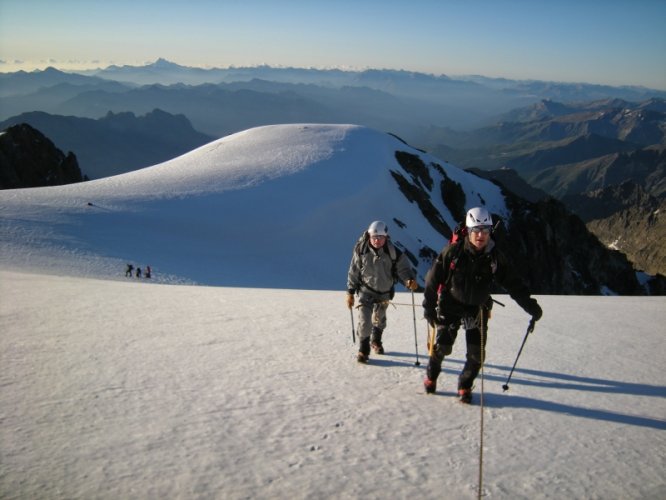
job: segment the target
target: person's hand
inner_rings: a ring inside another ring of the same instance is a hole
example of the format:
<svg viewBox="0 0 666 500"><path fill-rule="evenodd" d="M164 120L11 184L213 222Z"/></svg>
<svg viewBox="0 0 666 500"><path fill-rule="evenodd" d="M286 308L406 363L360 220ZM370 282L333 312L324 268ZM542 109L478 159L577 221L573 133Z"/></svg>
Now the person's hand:
<svg viewBox="0 0 666 500"><path fill-rule="evenodd" d="M351 309L353 308L355 299L353 294L347 293L346 298L346 303L348 308Z"/></svg>
<svg viewBox="0 0 666 500"><path fill-rule="evenodd" d="M435 311L431 311L425 310L424 313L424 317L428 323L429 325L434 327L436 324L436 313Z"/></svg>
<svg viewBox="0 0 666 500"><path fill-rule="evenodd" d="M526 312L532 316L532 318L535 322L539 320L542 316L543 312L541 308L535 299L531 298L527 304L525 308Z"/></svg>
<svg viewBox="0 0 666 500"><path fill-rule="evenodd" d="M413 279L409 279L405 284L405 285L409 290L413 291L417 290L418 287L418 283Z"/></svg>

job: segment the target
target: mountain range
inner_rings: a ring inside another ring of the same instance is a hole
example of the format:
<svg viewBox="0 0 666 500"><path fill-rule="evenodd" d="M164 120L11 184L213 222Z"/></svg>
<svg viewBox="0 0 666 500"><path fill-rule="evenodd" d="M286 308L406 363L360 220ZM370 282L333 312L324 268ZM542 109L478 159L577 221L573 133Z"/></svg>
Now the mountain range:
<svg viewBox="0 0 666 500"><path fill-rule="evenodd" d="M657 97L666 98L666 92L636 87L606 87L598 85L516 81L478 77L458 78L395 70L378 70L352 71L261 67L214 69L187 68L161 59L150 65L113 67L78 74L61 72L53 68L29 73L21 72L0 74L0 120L31 111L101 119L108 112L131 112L142 115L156 108L174 114L184 114L198 131L218 137L259 125L312 121L328 123L355 123L399 134L413 143L424 126L449 127L465 129L496 121L497 116L516 108L551 98L587 100L617 98L635 101Z"/></svg>
<svg viewBox="0 0 666 500"><path fill-rule="evenodd" d="M0 122L0 131L19 124L28 124L48 137L62 150L73 153L77 156L79 166L88 178L95 179L128 172L163 162L188 152L213 140L214 138L196 131L184 115L174 115L158 110L153 110L145 115L136 117L132 112L116 113L110 112L98 119L54 115L38 111L24 113Z"/></svg>
<svg viewBox="0 0 666 500"><path fill-rule="evenodd" d="M660 198L663 193L664 92L641 88L511 81L472 76L460 78L390 70L351 71L261 67L204 70L179 66L161 59L150 65L111 67L84 74L63 73L52 68L38 72L0 74L0 114L6 118L2 128L23 122L42 130L62 149L76 153L85 176L98 178L160 163L220 137L259 125L287 123L355 123L397 134L420 149L465 168L486 170L498 182L512 182L504 188L518 190L532 201L539 201L538 192L567 201L573 196L633 181L650 195ZM511 168L532 186L527 189L505 174ZM650 272L666 273L666 264L650 258ZM632 235L614 235L613 241L630 242ZM646 260L638 260L635 266L647 270ZM591 195L588 199L600 203L600 198ZM606 242L610 236L598 234ZM567 207L577 211L576 203ZM486 127L472 127L485 122Z"/></svg>
<svg viewBox="0 0 666 500"><path fill-rule="evenodd" d="M559 103L547 100L507 113L496 125L471 131L458 131L430 128L421 146L464 167L472 169L480 175L507 183L533 201L545 196L551 196L562 200L568 208L581 217L601 240L630 255L637 267L653 273L666 274L666 260L658 246L644 244L634 233L637 226L644 227L644 221L650 220L650 230L659 238L666 237L662 222L654 222L664 216L654 208L666 199L666 100L656 98L636 103L615 99L581 103ZM625 197L628 185L641 192L628 198L637 202L643 195L654 197L654 202L629 205ZM513 178L507 175L507 171L515 171L533 189L530 193ZM603 218L595 218L592 214L602 214Z"/></svg>

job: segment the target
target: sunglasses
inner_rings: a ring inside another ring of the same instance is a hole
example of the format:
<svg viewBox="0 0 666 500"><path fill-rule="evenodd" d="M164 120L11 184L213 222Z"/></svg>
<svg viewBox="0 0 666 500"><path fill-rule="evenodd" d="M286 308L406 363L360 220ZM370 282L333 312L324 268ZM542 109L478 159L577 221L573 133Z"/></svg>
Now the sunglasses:
<svg viewBox="0 0 666 500"><path fill-rule="evenodd" d="M491 232L491 226L474 226L476 227L469 228L469 231L473 233L477 233L488 234Z"/></svg>
<svg viewBox="0 0 666 500"><path fill-rule="evenodd" d="M369 237L374 240L382 240L386 238L386 236L382 235L373 235Z"/></svg>

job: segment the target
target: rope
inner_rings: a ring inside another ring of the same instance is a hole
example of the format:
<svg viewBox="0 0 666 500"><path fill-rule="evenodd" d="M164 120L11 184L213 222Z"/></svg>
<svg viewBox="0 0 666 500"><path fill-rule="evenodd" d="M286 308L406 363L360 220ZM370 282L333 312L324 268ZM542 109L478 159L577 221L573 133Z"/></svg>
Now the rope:
<svg viewBox="0 0 666 500"><path fill-rule="evenodd" d="M434 326L432 326L428 325L428 348L429 356L432 357L434 353L435 344L436 336L435 334L436 330Z"/></svg>
<svg viewBox="0 0 666 500"><path fill-rule="evenodd" d="M412 307L412 304L402 303L398 303L390 301L389 304L389 305L396 306L405 306Z"/></svg>
<svg viewBox="0 0 666 500"><path fill-rule="evenodd" d="M484 326L484 319L483 308L479 308L481 340L481 380L480 403L480 437L479 460L478 487L478 499L481 499L483 488L483 459L484 437L484 375L485 353L485 340L487 329L487 324Z"/></svg>

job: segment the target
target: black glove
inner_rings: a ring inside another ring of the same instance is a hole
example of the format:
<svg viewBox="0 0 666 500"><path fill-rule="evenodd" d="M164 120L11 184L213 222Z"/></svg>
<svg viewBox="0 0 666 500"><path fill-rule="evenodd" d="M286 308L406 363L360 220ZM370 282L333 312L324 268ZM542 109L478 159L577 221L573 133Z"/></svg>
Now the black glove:
<svg viewBox="0 0 666 500"><path fill-rule="evenodd" d="M424 310L424 316L427 321L429 324L434 326L436 323L437 315L435 311Z"/></svg>
<svg viewBox="0 0 666 500"><path fill-rule="evenodd" d="M537 302L534 298L529 298L525 303L522 308L530 315L531 315L535 322L541 318L543 313L541 308Z"/></svg>

